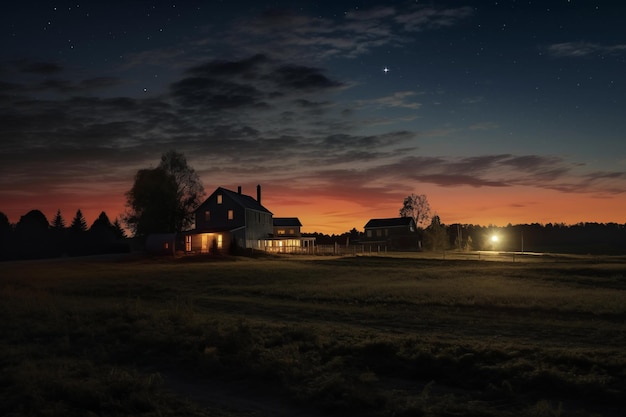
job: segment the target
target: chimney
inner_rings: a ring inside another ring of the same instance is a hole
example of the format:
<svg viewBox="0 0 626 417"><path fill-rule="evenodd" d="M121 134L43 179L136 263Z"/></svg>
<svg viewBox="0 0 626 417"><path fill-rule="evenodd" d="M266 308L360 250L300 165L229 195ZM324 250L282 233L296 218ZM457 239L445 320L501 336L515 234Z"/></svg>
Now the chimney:
<svg viewBox="0 0 626 417"><path fill-rule="evenodd" d="M240 194L241 196L242 192L242 187L240 186L238 186L238 194Z"/></svg>
<svg viewBox="0 0 626 417"><path fill-rule="evenodd" d="M261 186L259 185L257 185L257 201L260 205L261 203Z"/></svg>

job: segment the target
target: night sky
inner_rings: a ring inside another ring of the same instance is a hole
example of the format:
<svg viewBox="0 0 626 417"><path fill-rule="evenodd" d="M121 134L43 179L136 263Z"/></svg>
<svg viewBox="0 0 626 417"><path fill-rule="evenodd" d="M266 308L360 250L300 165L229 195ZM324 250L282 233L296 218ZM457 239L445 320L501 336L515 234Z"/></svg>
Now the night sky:
<svg viewBox="0 0 626 417"><path fill-rule="evenodd" d="M5 5L0 16L0 209L14 222L31 209L41 209L50 221L59 208L67 223L80 208L90 225L103 209L112 220L125 212L125 196L138 169L157 166L162 154L172 148L183 153L200 176L208 196L218 185L256 196L256 183L263 186L263 204L277 216L299 216L305 232L339 233L363 226L369 218L397 217L404 197L412 193L427 195L433 211L446 223L497 225L531 223L626 222L626 2L618 1L230 1L181 2L109 1L105 2L21 1Z"/></svg>

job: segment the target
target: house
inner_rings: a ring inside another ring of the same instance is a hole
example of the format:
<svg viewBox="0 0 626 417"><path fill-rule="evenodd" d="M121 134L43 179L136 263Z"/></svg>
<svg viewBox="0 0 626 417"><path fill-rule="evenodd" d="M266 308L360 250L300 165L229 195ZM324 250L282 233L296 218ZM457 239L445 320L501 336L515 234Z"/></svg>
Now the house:
<svg viewBox="0 0 626 417"><path fill-rule="evenodd" d="M195 211L195 229L188 231L184 233L185 245L185 253L208 253L228 251L233 247L271 251L276 248L299 248L303 245L315 245L309 238L300 238L300 231L301 224L297 218L281 218L273 219L273 214L261 204L261 186L257 185L256 198L243 194L240 186L236 192L219 186ZM275 219L280 224L285 226L276 226Z"/></svg>
<svg viewBox="0 0 626 417"><path fill-rule="evenodd" d="M300 229L302 225L297 217L287 217L283 218L273 218L273 232L274 236L279 237L300 237L301 233Z"/></svg>
<svg viewBox="0 0 626 417"><path fill-rule="evenodd" d="M270 252L293 253L315 253L315 237L301 237L301 221L296 217L285 217L283 218L273 218L273 233L271 237L264 239L261 243L263 250Z"/></svg>
<svg viewBox="0 0 626 417"><path fill-rule="evenodd" d="M390 250L417 250L421 249L421 243L414 220L410 217L400 217L397 218L370 219L364 227L365 231L365 236L362 240L362 244L379 245L383 245Z"/></svg>
<svg viewBox="0 0 626 417"><path fill-rule="evenodd" d="M195 211L195 229L185 233L185 252L204 253L226 250L235 245L241 248L256 248L258 240L270 236L273 231L272 213L261 204L261 189L260 184L257 188L257 199L242 193L241 187L235 192L219 186Z"/></svg>

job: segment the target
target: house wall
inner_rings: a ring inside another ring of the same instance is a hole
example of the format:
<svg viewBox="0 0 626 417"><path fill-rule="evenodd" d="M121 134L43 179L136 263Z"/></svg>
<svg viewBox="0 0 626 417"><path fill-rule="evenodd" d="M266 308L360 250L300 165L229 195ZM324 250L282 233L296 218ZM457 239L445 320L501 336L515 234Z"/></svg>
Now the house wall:
<svg viewBox="0 0 626 417"><path fill-rule="evenodd" d="M191 252L198 253L213 253L216 245L218 252L224 253L228 252L231 240L231 235L228 231L223 233L201 233L189 235L191 238ZM190 248L185 248L186 250Z"/></svg>
<svg viewBox="0 0 626 417"><path fill-rule="evenodd" d="M205 229L232 229L243 226L246 224L245 209L228 197L228 195L215 192L196 210L196 229L200 230ZM229 220L228 215L229 210L233 210L233 218ZM218 202L218 199L221 194L221 203ZM206 214L207 210L209 212L208 219Z"/></svg>
<svg viewBox="0 0 626 417"><path fill-rule="evenodd" d="M270 213L247 209L246 212L246 217L245 221L246 227L246 235L245 239L248 241L268 238L273 231L273 225L272 216Z"/></svg>
<svg viewBox="0 0 626 417"><path fill-rule="evenodd" d="M391 250L395 249L418 250L419 248L419 234L411 230L407 227L370 228L366 228L363 242L381 242L388 246Z"/></svg>
<svg viewBox="0 0 626 417"><path fill-rule="evenodd" d="M301 233L300 226L274 226L273 229L273 233L275 237L301 237ZM280 233L283 232L285 233Z"/></svg>

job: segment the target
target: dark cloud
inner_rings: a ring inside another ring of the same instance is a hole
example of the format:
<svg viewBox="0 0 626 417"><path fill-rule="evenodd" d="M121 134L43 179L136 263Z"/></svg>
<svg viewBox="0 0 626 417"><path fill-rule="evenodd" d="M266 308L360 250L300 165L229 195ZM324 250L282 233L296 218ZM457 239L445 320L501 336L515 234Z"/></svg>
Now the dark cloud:
<svg viewBox="0 0 626 417"><path fill-rule="evenodd" d="M199 77L224 77L229 78L243 76L252 79L257 79L263 64L269 63L268 56L261 54L257 54L246 59L226 61L227 60L221 60L212 61L189 69L186 73Z"/></svg>
<svg viewBox="0 0 626 417"><path fill-rule="evenodd" d="M63 71L63 67L62 67L56 63L50 62L38 62L27 60L20 60L15 63L18 70L23 73L43 75L51 75L59 73Z"/></svg>
<svg viewBox="0 0 626 417"><path fill-rule="evenodd" d="M454 186L489 187L504 187L512 185L506 182L490 180L470 175L452 174L432 174L430 175L418 175L414 178L425 183L430 183L446 187Z"/></svg>
<svg viewBox="0 0 626 417"><path fill-rule="evenodd" d="M172 96L180 102L183 106L200 108L207 111L215 110L245 107L266 107L267 105L263 100L265 95L254 86L204 77L191 77L172 84L171 89Z"/></svg>
<svg viewBox="0 0 626 417"><path fill-rule="evenodd" d="M596 43L580 41L582 42L565 42L548 45L546 49L552 55L556 57L569 57L576 58L603 55L613 55L626 53L626 44L606 45Z"/></svg>
<svg viewBox="0 0 626 417"><path fill-rule="evenodd" d="M237 108L253 108L257 109L270 108L272 99L281 99L285 97L292 97L300 93L322 93L326 90L341 87L343 83L327 78L319 68L286 64L270 59L266 56L257 54L249 58L229 61L214 61L193 67L186 72L189 76L171 85L171 95L184 106L215 110ZM300 104L313 103L303 98L298 98Z"/></svg>
<svg viewBox="0 0 626 417"><path fill-rule="evenodd" d="M275 69L271 77L276 83L279 88L293 89L307 91L316 91L341 87L342 83L330 79L324 75L320 69L302 66L292 65L284 65Z"/></svg>
<svg viewBox="0 0 626 417"><path fill-rule="evenodd" d="M378 7L347 12L339 22L330 18L306 16L282 9L266 10L263 14L237 21L235 26L246 30L235 30L225 36L223 40L251 53L260 49L277 56L297 61L327 59L339 56L354 58L370 52L377 48L392 46L401 46L408 42L412 33L452 26L473 15L473 7L444 8L426 7L409 3L403 5Z"/></svg>
<svg viewBox="0 0 626 417"><path fill-rule="evenodd" d="M394 18L397 22L403 25L405 30L410 32L437 29L454 25L459 21L467 18L473 15L474 9L468 5L464 7L454 8L418 7L399 14Z"/></svg>

